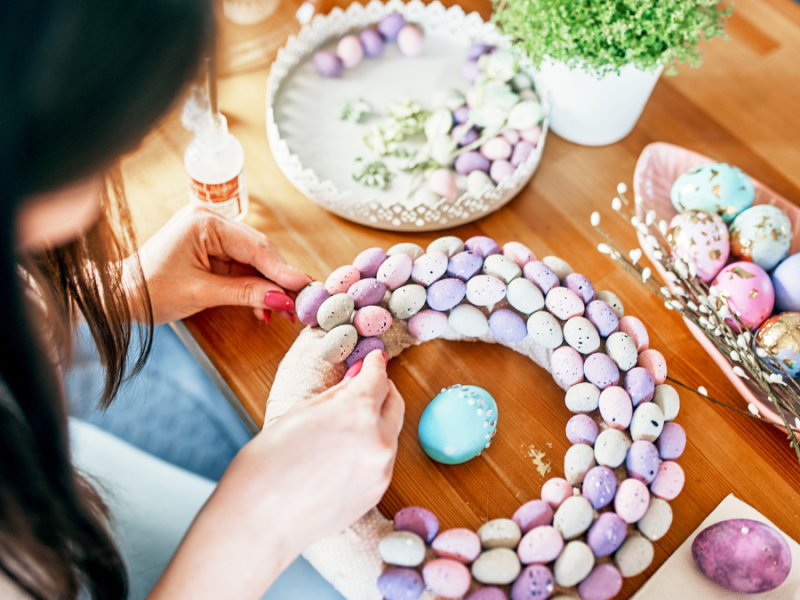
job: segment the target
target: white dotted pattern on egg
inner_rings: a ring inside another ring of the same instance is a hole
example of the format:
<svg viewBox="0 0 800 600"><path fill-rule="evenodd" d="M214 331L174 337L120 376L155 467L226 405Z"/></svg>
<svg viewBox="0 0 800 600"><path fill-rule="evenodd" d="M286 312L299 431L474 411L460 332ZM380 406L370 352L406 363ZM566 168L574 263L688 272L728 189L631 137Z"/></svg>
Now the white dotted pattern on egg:
<svg viewBox="0 0 800 600"><path fill-rule="evenodd" d="M425 253L424 249L418 245L413 243L400 243L393 246L387 251L387 256L390 257L399 254L406 254L414 261Z"/></svg>
<svg viewBox="0 0 800 600"><path fill-rule="evenodd" d="M356 346L358 339L358 334L354 326L348 324L344 324L333 328L323 337L320 343L319 354L326 362L337 363L341 362L352 353Z"/></svg>
<svg viewBox="0 0 800 600"><path fill-rule="evenodd" d="M323 302L317 312L317 320L320 327L327 331L329 331L338 326L344 324L349 323L354 311L354 301L352 297L345 293L341 293L332 296Z"/></svg>
<svg viewBox="0 0 800 600"><path fill-rule="evenodd" d="M594 556L590 548L585 543L578 541L570 541L564 548L562 552L556 560L553 569L554 578L557 584L564 587L573 587L588 576L594 565Z"/></svg>
<svg viewBox="0 0 800 600"><path fill-rule="evenodd" d="M449 325L458 333L467 337L481 337L488 333L489 329L487 316L478 308L468 304L462 304L452 309L449 316Z"/></svg>
<svg viewBox="0 0 800 600"><path fill-rule="evenodd" d="M415 284L409 284L396 289L389 298L387 306L393 317L400 319L408 319L421 310L427 299L427 291L423 286Z"/></svg>
<svg viewBox="0 0 800 600"><path fill-rule="evenodd" d="M437 239L432 242L429 245L426 250L427 253L438 252L442 252L450 257L463 251L465 247L463 242L460 238L453 236L446 236Z"/></svg>
<svg viewBox="0 0 800 600"><path fill-rule="evenodd" d="M659 406L651 402L644 402L637 407L634 411L630 426L631 435L634 441L643 440L653 442L660 436L664 423L664 416Z"/></svg>
<svg viewBox="0 0 800 600"><path fill-rule="evenodd" d="M668 502L659 498L651 497L649 506L644 516L638 521L636 525L640 532L651 541L656 541L664 536L668 531L671 525L673 518L673 512Z"/></svg>
<svg viewBox="0 0 800 600"><path fill-rule="evenodd" d="M599 400L601 393L600 388L589 382L582 382L570 387L566 394L565 401L567 408L574 413L588 413L597 409L599 405Z"/></svg>
<svg viewBox="0 0 800 600"><path fill-rule="evenodd" d="M485 275L479 275L471 278L467 283L466 292L467 301L476 306L489 306L497 303L505 298L507 288L503 281L493 276Z"/></svg>
<svg viewBox="0 0 800 600"><path fill-rule="evenodd" d="M569 448L565 454L564 461L564 471L566 480L572 485L576 485L581 483L590 469L595 466L595 453L591 446L584 444L575 444Z"/></svg>
<svg viewBox="0 0 800 600"><path fill-rule="evenodd" d="M561 282L565 279L567 275L572 274L574 271L568 263L559 257L551 256L546 256L541 261L555 273Z"/></svg>
<svg viewBox="0 0 800 600"><path fill-rule="evenodd" d="M604 301L612 308L618 319L624 318L624 308L622 303L618 297L613 293L609 291L601 291L596 293L596 299Z"/></svg>
<svg viewBox="0 0 800 600"><path fill-rule="evenodd" d="M638 353L634 341L626 334L622 332L617 332L612 334L607 338L605 348L606 353L617 365L621 371L627 371L636 366L638 358Z"/></svg>
<svg viewBox="0 0 800 600"><path fill-rule="evenodd" d="M525 315L529 315L544 308L544 296L538 287L530 281L524 278L515 278L508 285L506 298L511 306Z"/></svg>
<svg viewBox="0 0 800 600"><path fill-rule="evenodd" d="M440 278L445 274L448 264L448 256L444 253L439 251L435 251L421 256L414 262L411 275L412 281L425 286L429 286Z"/></svg>
<svg viewBox="0 0 800 600"><path fill-rule="evenodd" d="M586 355L597 351L600 347L601 339L594 325L589 320L584 317L573 317L566 322L563 329L564 338L569 345L582 354Z"/></svg>
<svg viewBox="0 0 800 600"><path fill-rule="evenodd" d="M573 496L564 500L557 510L553 520L553 526L561 533L565 540L570 540L578 537L587 531L592 524L594 512L592 507L588 500L581 496Z"/></svg>
<svg viewBox="0 0 800 600"><path fill-rule="evenodd" d="M630 442L626 435L622 431L615 429L606 429L599 434L595 442L594 450L595 458L598 464L614 469L620 466L625 461Z"/></svg>
<svg viewBox="0 0 800 600"><path fill-rule="evenodd" d="M484 261L483 268L484 274L493 276L501 280L507 285L517 278L521 276L522 272L520 268L514 261L507 257L500 254L489 255Z"/></svg>
<svg viewBox="0 0 800 600"><path fill-rule="evenodd" d="M563 333L560 325L557 319L549 313L544 311L539 311L532 314L527 321L527 327L528 333L535 343L545 348L552 349L558 348L563 343Z"/></svg>

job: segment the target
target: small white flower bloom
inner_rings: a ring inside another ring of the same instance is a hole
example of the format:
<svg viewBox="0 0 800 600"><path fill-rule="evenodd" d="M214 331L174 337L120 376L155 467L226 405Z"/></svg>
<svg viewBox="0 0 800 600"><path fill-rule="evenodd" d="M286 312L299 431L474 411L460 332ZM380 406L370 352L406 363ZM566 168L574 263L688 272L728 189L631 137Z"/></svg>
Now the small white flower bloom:
<svg viewBox="0 0 800 600"><path fill-rule="evenodd" d="M737 343L741 349L747 349L748 345L746 340L743 334L739 334L737 337Z"/></svg>
<svg viewBox="0 0 800 600"><path fill-rule="evenodd" d="M697 268L696 263L692 261L688 263L689 271L689 273L692 278L696 277L697 273Z"/></svg>
<svg viewBox="0 0 800 600"><path fill-rule="evenodd" d="M671 293L667 287L663 286L660 288L661 294L668 298L672 297L671 296Z"/></svg>
<svg viewBox="0 0 800 600"><path fill-rule="evenodd" d="M665 274L665 279L672 282L677 282L679 278L672 272L668 270Z"/></svg>
<svg viewBox="0 0 800 600"><path fill-rule="evenodd" d="M646 237L646 241L647 241L649 245L656 249L660 247L660 245L657 239L652 234L648 234Z"/></svg>
<svg viewBox="0 0 800 600"><path fill-rule="evenodd" d="M756 348L755 353L761 358L765 358L768 356L767 355L766 351L761 348Z"/></svg>
<svg viewBox="0 0 800 600"><path fill-rule="evenodd" d="M626 193L628 188L627 187L625 183L621 182L617 185L617 192L620 194L624 194Z"/></svg>
<svg viewBox="0 0 800 600"><path fill-rule="evenodd" d="M636 215L632 215L630 220L631 224L635 227L637 227L642 223Z"/></svg>
<svg viewBox="0 0 800 600"><path fill-rule="evenodd" d="M748 408L749 412L755 416L759 416L759 411L757 406L752 403L748 403Z"/></svg>
<svg viewBox="0 0 800 600"><path fill-rule="evenodd" d="M696 311L698 310L698 306L692 301L691 300L687 301L687 306L692 310Z"/></svg>
<svg viewBox="0 0 800 600"><path fill-rule="evenodd" d="M642 235L647 236L649 233L649 229L644 223L640 222L639 223L636 228Z"/></svg>
<svg viewBox="0 0 800 600"><path fill-rule="evenodd" d="M697 391L702 395L707 397L708 395L706 388L703 386L699 386Z"/></svg>
<svg viewBox="0 0 800 600"><path fill-rule="evenodd" d="M717 286L710 286L709 289L709 293L710 295L715 297L719 297L719 292L718 288L715 287Z"/></svg>
<svg viewBox="0 0 800 600"><path fill-rule="evenodd" d="M733 349L730 353L730 357L732 361L736 362L740 362L740 357L738 352L734 350Z"/></svg>
<svg viewBox="0 0 800 600"><path fill-rule="evenodd" d="M718 327L713 331L714 335L718 337L722 336L722 331Z"/></svg>
<svg viewBox="0 0 800 600"><path fill-rule="evenodd" d="M651 274L651 270L649 267L645 267L642 272L642 281L645 282L650 278Z"/></svg>
<svg viewBox="0 0 800 600"><path fill-rule="evenodd" d="M800 418L796 417L795 418L795 424L798 429L800 429Z"/></svg>
<svg viewBox="0 0 800 600"><path fill-rule="evenodd" d="M660 231L662 235L666 235L668 231L668 225L666 221L665 220L661 220L658 225L659 231Z"/></svg>
<svg viewBox="0 0 800 600"><path fill-rule="evenodd" d="M784 383L782 374L776 373L769 373L767 377L768 380L772 383L782 384Z"/></svg>
<svg viewBox="0 0 800 600"><path fill-rule="evenodd" d="M654 250L652 254L653 254L653 258L658 261L660 261L663 259L663 255L661 251L659 250Z"/></svg>
<svg viewBox="0 0 800 600"><path fill-rule="evenodd" d="M670 302L671 301L665 301L664 304L667 309L672 310L673 308L673 307Z"/></svg>
<svg viewBox="0 0 800 600"><path fill-rule="evenodd" d="M742 334L747 342L750 342L752 337L750 331L746 330ZM737 313L737 315L738 317L739 313Z"/></svg>
<svg viewBox="0 0 800 600"><path fill-rule="evenodd" d="M741 378L745 379L749 379L748 375L746 374L742 368L738 366L734 366L733 368L733 372L738 376Z"/></svg>
<svg viewBox="0 0 800 600"><path fill-rule="evenodd" d="M601 218L599 212L596 211L591 214L591 224L595 227L597 227L600 223Z"/></svg>
<svg viewBox="0 0 800 600"><path fill-rule="evenodd" d="M618 211L622 208L622 204L621 200L617 197L614 197L612 201L612 205L611 205L613 210Z"/></svg>
<svg viewBox="0 0 800 600"><path fill-rule="evenodd" d="M698 307L699 312L704 313L702 314L707 314L710 312L709 311L705 304L700 304Z"/></svg>
<svg viewBox="0 0 800 600"><path fill-rule="evenodd" d="M710 326L708 320L703 317L700 317L698 320L699 324L705 328L709 328Z"/></svg>
<svg viewBox="0 0 800 600"><path fill-rule="evenodd" d="M675 294L679 296L686 297L687 297L687 293L680 287L676 287L674 291Z"/></svg>
<svg viewBox="0 0 800 600"><path fill-rule="evenodd" d="M642 204L644 200L642 196L637 195L634 200L636 205L640 205Z"/></svg>
<svg viewBox="0 0 800 600"><path fill-rule="evenodd" d="M656 214L654 210L651 210L647 212L645 222L647 226L650 226L655 222L656 218Z"/></svg>
<svg viewBox="0 0 800 600"><path fill-rule="evenodd" d="M683 307L682 307L681 303L675 300L672 300L671 303L673 307L677 310L682 310Z"/></svg>
<svg viewBox="0 0 800 600"><path fill-rule="evenodd" d="M612 250L608 245L604 243L600 243L597 247L598 251L604 254L612 254Z"/></svg>
<svg viewBox="0 0 800 600"><path fill-rule="evenodd" d="M635 265L642 256L642 250L638 248L634 248L636 249L632 249L629 253L629 256L633 264Z"/></svg>

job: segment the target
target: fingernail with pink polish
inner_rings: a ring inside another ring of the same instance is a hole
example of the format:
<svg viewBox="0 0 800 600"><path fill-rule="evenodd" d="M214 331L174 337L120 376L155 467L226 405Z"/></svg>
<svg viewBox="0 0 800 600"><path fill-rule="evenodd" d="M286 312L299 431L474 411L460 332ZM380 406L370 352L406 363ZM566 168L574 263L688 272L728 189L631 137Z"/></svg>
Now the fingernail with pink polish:
<svg viewBox="0 0 800 600"><path fill-rule="evenodd" d="M288 312L290 322L293 324L295 324L297 319L296 318L296 314L292 312L290 312L289 314Z"/></svg>
<svg viewBox="0 0 800 600"><path fill-rule="evenodd" d="M383 351L381 352L386 365L388 365L388 359L389 361L387 354Z"/></svg>
<svg viewBox="0 0 800 600"><path fill-rule="evenodd" d="M289 311L293 311L295 307L294 302L290 297L283 293L275 291L270 291L265 294L263 301L268 308L276 310Z"/></svg>
<svg viewBox="0 0 800 600"><path fill-rule="evenodd" d="M271 310L265 310L264 313L264 318L265 324L269 324L271 318L271 314L272 314Z"/></svg>
<svg viewBox="0 0 800 600"><path fill-rule="evenodd" d="M343 381L354 377L360 373L363 363L362 359L354 363L347 371L344 376Z"/></svg>

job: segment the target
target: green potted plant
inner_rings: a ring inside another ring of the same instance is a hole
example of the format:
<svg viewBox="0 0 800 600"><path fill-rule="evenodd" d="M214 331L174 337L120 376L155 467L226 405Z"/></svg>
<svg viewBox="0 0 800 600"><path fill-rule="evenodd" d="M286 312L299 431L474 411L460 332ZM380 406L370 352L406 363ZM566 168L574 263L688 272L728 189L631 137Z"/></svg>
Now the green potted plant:
<svg viewBox="0 0 800 600"><path fill-rule="evenodd" d="M527 55L539 70L543 84L551 95L551 128L561 137L585 145L606 145L622 139L633 129L663 69L673 75L675 63L687 63L696 67L702 62L697 46L700 40L724 36L723 26L732 9L718 7L717 0L495 0L493 20L514 42L517 49Z"/></svg>

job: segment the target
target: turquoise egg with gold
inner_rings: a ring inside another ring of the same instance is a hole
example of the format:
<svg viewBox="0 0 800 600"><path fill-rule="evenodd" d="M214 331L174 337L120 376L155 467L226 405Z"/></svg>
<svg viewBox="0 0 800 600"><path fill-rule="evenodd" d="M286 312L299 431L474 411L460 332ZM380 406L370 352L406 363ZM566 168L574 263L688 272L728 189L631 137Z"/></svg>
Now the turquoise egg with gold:
<svg viewBox="0 0 800 600"><path fill-rule="evenodd" d="M688 171L677 178L672 186L670 196L673 205L678 213L691 209L718 213L726 223L732 221L738 214L752 205L755 197L755 191L751 180L740 168L723 163L714 163L697 167Z"/></svg>

